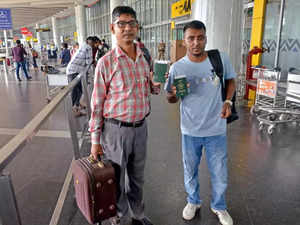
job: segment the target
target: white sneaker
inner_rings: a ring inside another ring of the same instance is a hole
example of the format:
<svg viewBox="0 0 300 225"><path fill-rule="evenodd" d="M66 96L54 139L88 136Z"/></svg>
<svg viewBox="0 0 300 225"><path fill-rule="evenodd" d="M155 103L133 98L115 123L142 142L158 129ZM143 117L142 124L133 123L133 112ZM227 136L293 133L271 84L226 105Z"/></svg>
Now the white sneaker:
<svg viewBox="0 0 300 225"><path fill-rule="evenodd" d="M182 215L183 219L188 220L192 220L195 216L196 213L199 208L200 210L201 204L197 204L187 203L187 204L183 210L183 214Z"/></svg>
<svg viewBox="0 0 300 225"><path fill-rule="evenodd" d="M233 225L233 221L231 217L227 211L228 210L219 210L211 209L213 213L214 213L218 216L219 220L222 225Z"/></svg>

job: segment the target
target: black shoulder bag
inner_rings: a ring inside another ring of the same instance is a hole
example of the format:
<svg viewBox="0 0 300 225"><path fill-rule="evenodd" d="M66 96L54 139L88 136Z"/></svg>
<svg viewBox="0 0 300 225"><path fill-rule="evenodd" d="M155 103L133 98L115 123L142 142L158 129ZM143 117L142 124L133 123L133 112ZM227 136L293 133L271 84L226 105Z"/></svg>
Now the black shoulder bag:
<svg viewBox="0 0 300 225"><path fill-rule="evenodd" d="M221 83L222 90L222 100L225 101L226 99L226 82L224 81L223 74L223 65L219 51L216 49L211 50L207 51L209 59L213 67L216 74L219 78ZM227 119L227 123L230 123L238 119L239 119L238 113L237 113L235 105L236 97L236 91L232 99L232 103L231 114Z"/></svg>

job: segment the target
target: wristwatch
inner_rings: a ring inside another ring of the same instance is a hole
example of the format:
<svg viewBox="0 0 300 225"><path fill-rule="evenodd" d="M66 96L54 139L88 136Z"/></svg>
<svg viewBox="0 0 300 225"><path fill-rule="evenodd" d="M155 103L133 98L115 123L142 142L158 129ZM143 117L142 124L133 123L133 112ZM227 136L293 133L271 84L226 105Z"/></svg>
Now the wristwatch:
<svg viewBox="0 0 300 225"><path fill-rule="evenodd" d="M228 103L231 107L233 104L233 102L232 101L227 99L227 101L226 99L224 103Z"/></svg>

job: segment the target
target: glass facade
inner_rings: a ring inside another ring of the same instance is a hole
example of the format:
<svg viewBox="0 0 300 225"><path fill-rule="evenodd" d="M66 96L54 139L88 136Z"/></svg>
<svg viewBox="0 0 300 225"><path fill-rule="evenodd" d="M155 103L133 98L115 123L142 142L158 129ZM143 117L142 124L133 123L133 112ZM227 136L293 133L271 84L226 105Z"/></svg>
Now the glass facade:
<svg viewBox="0 0 300 225"><path fill-rule="evenodd" d="M87 31L87 36L97 36L101 39L103 39L103 37L110 46L111 42L111 34L109 29L110 19L110 0L100 0L102 1L98 2L92 6L86 8Z"/></svg>
<svg viewBox="0 0 300 225"><path fill-rule="evenodd" d="M158 56L157 50L157 46L161 41L165 42L167 46L166 51L166 57L170 58L170 52L169 52L171 40L172 39L171 32L171 5L178 0L125 0L124 4L132 7L136 11L138 20L140 25L139 35L145 45L150 51L154 59ZM86 12L87 20L87 31L88 35L96 35L101 38L105 38L108 43L111 44L111 34L109 30L110 18L110 0L101 0L92 6L88 7ZM179 39L177 37L173 39Z"/></svg>
<svg viewBox="0 0 300 225"><path fill-rule="evenodd" d="M300 28L300 20L298 14L300 11L300 0L286 0L283 22L281 37L280 47L279 60L279 67L286 71L292 67L300 69L300 31L299 26Z"/></svg>
<svg viewBox="0 0 300 225"><path fill-rule="evenodd" d="M77 42L76 37L74 37L74 32L76 32L76 24L75 15L69 15L71 16L61 18L57 18L56 22L57 26L57 34L59 38L60 42L65 42L70 43Z"/></svg>
<svg viewBox="0 0 300 225"><path fill-rule="evenodd" d="M299 59L300 57L300 30L296 28L300 27L300 21L298 17L298 14L300 10L300 0L286 0L285 2L282 28L280 45L279 58L279 67L284 71L288 71L292 67L300 69ZM263 47L271 49L269 53L264 53L262 56L262 65L272 68L274 67L275 58L277 43L278 27L279 21L280 5L280 1L274 0L269 0L266 9L265 29L264 30Z"/></svg>

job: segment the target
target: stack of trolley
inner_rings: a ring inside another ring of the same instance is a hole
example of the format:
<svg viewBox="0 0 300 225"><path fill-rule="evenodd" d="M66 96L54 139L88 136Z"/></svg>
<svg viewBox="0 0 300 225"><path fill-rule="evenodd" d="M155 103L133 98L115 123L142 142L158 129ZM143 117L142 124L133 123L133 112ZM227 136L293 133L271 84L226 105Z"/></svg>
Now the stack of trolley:
<svg viewBox="0 0 300 225"><path fill-rule="evenodd" d="M45 79L46 85L47 97L46 99L48 103L51 101L51 100L63 87L68 85L69 83L69 78L66 73L66 68L64 67L57 67L57 69L51 66L45 66L46 69L46 67L48 68L45 72Z"/></svg>
<svg viewBox="0 0 300 225"><path fill-rule="evenodd" d="M263 131L264 125L268 126L267 129L268 134L273 134L273 133L277 124L290 123L300 122L300 75L296 74L291 71L288 74L287 79L281 79L281 72L273 70L262 69L258 69L256 72L257 79L257 83L256 98L255 105L251 109L251 113L256 113L259 124L259 129Z"/></svg>

